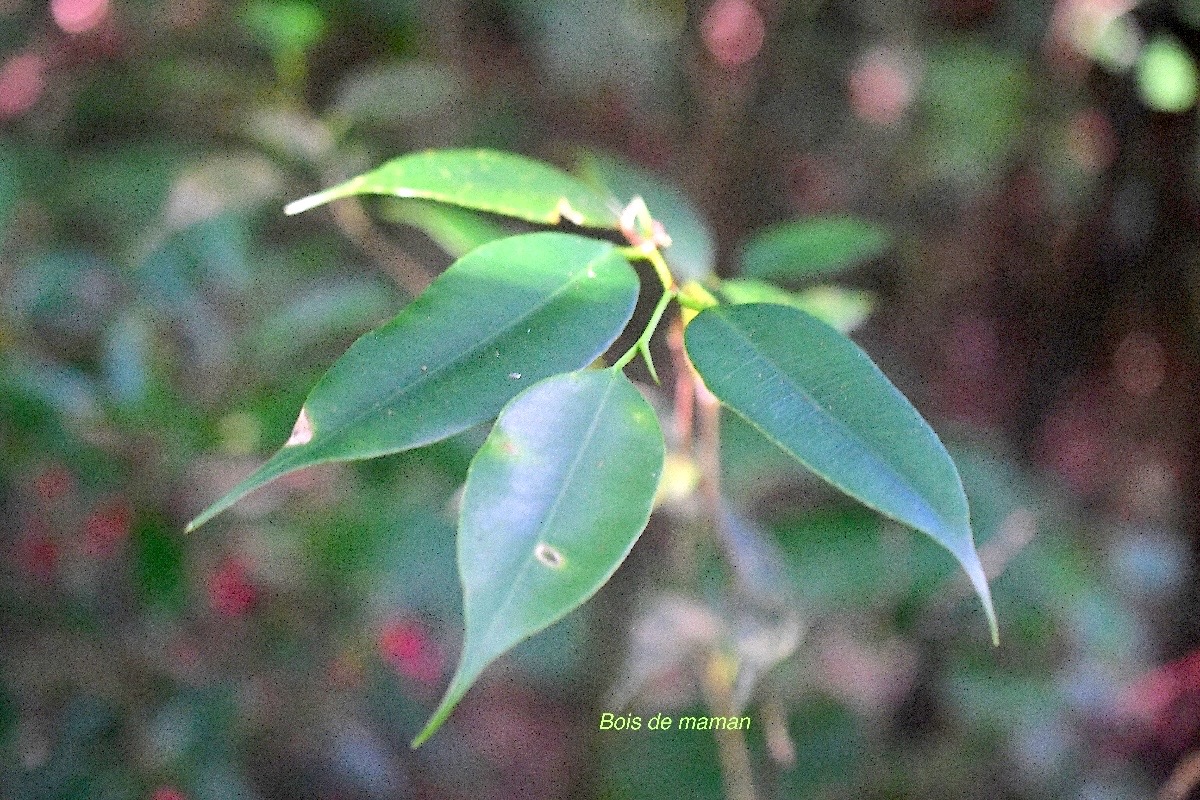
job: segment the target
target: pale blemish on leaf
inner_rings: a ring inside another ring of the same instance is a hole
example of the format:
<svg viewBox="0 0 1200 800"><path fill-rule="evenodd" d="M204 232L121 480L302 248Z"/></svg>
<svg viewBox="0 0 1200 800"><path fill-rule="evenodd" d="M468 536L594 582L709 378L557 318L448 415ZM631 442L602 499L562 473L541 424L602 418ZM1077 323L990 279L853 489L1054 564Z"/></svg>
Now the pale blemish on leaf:
<svg viewBox="0 0 1200 800"><path fill-rule="evenodd" d="M566 219L576 225L583 226L585 219L583 214L573 208L567 198L564 197L559 199L556 210L560 217Z"/></svg>
<svg viewBox="0 0 1200 800"><path fill-rule="evenodd" d="M555 569L561 569L565 564L565 558L558 550L547 544L539 542L535 548L534 554L538 561L548 568Z"/></svg>
<svg viewBox="0 0 1200 800"><path fill-rule="evenodd" d="M299 416L294 426L291 434L284 447L289 447L307 444L313 437L313 429L311 421L306 408L302 408Z"/></svg>
<svg viewBox="0 0 1200 800"><path fill-rule="evenodd" d="M513 373L509 373L509 378L514 380L518 380L522 377L521 373L515 372L511 372Z"/></svg>

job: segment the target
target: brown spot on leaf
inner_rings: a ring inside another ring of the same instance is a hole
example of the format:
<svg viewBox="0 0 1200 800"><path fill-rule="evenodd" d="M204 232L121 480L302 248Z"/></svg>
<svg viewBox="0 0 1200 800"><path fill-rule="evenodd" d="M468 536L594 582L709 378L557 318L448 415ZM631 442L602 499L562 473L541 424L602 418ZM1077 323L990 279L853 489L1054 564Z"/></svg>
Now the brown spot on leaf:
<svg viewBox="0 0 1200 800"><path fill-rule="evenodd" d="M552 569L561 569L565 564L565 558L558 550L545 543L538 543L535 549L534 553L539 562Z"/></svg>

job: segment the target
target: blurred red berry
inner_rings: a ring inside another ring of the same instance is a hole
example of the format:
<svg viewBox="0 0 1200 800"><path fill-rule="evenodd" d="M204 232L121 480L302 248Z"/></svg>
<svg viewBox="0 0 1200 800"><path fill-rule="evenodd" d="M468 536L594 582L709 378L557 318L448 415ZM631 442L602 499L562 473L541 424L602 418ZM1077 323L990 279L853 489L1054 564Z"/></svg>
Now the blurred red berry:
<svg viewBox="0 0 1200 800"><path fill-rule="evenodd" d="M176 789L169 787L160 787L152 794L150 800L187 800L186 795Z"/></svg>
<svg viewBox="0 0 1200 800"><path fill-rule="evenodd" d="M230 558L209 575L206 586L210 604L214 610L226 616L235 617L244 615L250 611L256 602L258 593L256 588L249 580L245 566L239 560Z"/></svg>
<svg viewBox="0 0 1200 800"><path fill-rule="evenodd" d="M96 505L84 522L85 548L88 555L97 558L106 558L112 555L129 534L132 516L132 512L127 501L123 497Z"/></svg>
<svg viewBox="0 0 1200 800"><path fill-rule="evenodd" d="M60 465L54 465L49 467L36 477L34 481L35 492L42 501L49 502L57 499L69 493L74 488L74 476L70 471Z"/></svg>
<svg viewBox="0 0 1200 800"><path fill-rule="evenodd" d="M17 561L22 572L34 579L43 582L50 582L55 577L60 557L60 547L48 534L36 531L29 531L20 540L17 547Z"/></svg>
<svg viewBox="0 0 1200 800"><path fill-rule="evenodd" d="M441 677L444 666L444 656L440 647L432 638L424 625L410 620L398 620L385 623L380 632L377 641L379 653L382 659L401 675L424 684L436 683Z"/></svg>

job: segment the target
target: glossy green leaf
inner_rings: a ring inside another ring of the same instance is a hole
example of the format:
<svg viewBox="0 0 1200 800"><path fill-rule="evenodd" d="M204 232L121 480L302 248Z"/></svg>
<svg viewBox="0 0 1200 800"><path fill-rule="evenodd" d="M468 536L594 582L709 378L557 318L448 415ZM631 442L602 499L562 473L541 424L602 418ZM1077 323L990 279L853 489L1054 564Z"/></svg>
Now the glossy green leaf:
<svg viewBox="0 0 1200 800"><path fill-rule="evenodd" d="M725 299L734 304L767 303L794 306L844 333L854 330L868 318L873 306L873 297L867 292L830 285L814 286L799 292L789 291L764 281L749 279L734 279L720 282L719 292Z"/></svg>
<svg viewBox="0 0 1200 800"><path fill-rule="evenodd" d="M791 280L803 280L835 273L878 257L890 247L891 235L882 227L854 217L828 217L803 220L779 224L757 234L746 243L741 255L741 271L746 277Z"/></svg>
<svg viewBox="0 0 1200 800"><path fill-rule="evenodd" d="M556 232L542 232L507 238L476 249L446 270L422 295L388 323L360 338L333 366L309 393L288 442L262 467L188 525L194 529L253 490L289 472L319 463L371 458L438 441L493 417L509 399L531 384L547 376L586 366L608 347L629 321L639 292L636 273L610 243Z"/></svg>
<svg viewBox="0 0 1200 800"><path fill-rule="evenodd" d="M486 150L436 150L410 154L388 162L378 168L338 185L294 202L285 207L285 214L296 214L331 201L352 196L372 194L429 199L544 224L557 224L564 220L584 227L616 229L619 225L618 213L603 196L579 180L547 164L512 154Z"/></svg>
<svg viewBox="0 0 1200 800"><path fill-rule="evenodd" d="M987 583L973 541L967 500L955 465L932 429L859 347L833 329L795 308L765 304L710 307L689 324L684 337L688 354L711 392L791 455L843 492L884 514L924 532L948 549L965 569L985 607L993 640L998 640L998 629Z"/></svg>
<svg viewBox="0 0 1200 800"><path fill-rule="evenodd" d="M458 669L439 707L413 744L418 746L440 726L486 666L517 643L542 630L582 604L607 581L627 555L648 521L665 454L663 436L654 411L621 371L612 369L556 375L526 390L505 408L468 472L458 535L459 566L464 590L465 640Z"/></svg>
<svg viewBox="0 0 1200 800"><path fill-rule="evenodd" d="M636 196L642 197L654 219L660 222L673 242L664 252L664 257L679 282L690 280L702 281L714 272L716 258L714 237L703 216L680 190L661 179L614 158L586 153L580 160L577 170L588 182L609 193L617 205L622 208Z"/></svg>
<svg viewBox="0 0 1200 800"><path fill-rule="evenodd" d="M381 210L382 216L390 221L410 225L419 229L450 255L457 258L484 244L513 234L494 219L475 211L456 206L420 199L398 199L386 204Z"/></svg>

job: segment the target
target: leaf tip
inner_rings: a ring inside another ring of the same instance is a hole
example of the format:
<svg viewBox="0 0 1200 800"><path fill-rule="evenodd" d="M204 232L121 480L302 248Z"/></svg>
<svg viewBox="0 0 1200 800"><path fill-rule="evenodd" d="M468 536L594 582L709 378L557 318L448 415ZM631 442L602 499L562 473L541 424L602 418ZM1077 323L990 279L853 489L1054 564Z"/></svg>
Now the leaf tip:
<svg viewBox="0 0 1200 800"><path fill-rule="evenodd" d="M326 201L325 193L317 193L288 203L283 210L285 215L290 216L296 215L320 205Z"/></svg>
<svg viewBox="0 0 1200 800"><path fill-rule="evenodd" d="M1000 641L998 621L987 580L987 578L977 554L972 550L972 558L961 558L961 562L981 602L987 619L991 641L994 647L999 647Z"/></svg>
<svg viewBox="0 0 1200 800"><path fill-rule="evenodd" d="M284 214L290 216L295 215L332 201L352 196L358 193L364 184L364 176L361 175L346 182L288 203L284 208Z"/></svg>

